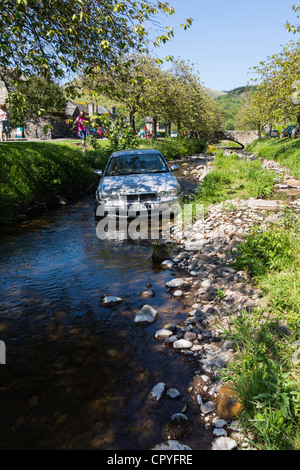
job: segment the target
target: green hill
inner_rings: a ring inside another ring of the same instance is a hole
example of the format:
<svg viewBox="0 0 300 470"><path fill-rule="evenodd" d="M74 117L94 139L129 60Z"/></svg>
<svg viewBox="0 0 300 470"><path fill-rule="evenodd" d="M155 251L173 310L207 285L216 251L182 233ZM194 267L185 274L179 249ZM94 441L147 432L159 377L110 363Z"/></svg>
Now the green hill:
<svg viewBox="0 0 300 470"><path fill-rule="evenodd" d="M226 95L226 92L213 89L205 87L205 89L210 96L214 99L215 99L222 96Z"/></svg>
<svg viewBox="0 0 300 470"><path fill-rule="evenodd" d="M224 112L224 116L223 125L225 130L235 130L235 118L238 112L241 107L245 102L246 98L252 87L246 86L242 86L232 90L221 96L215 98L223 110Z"/></svg>

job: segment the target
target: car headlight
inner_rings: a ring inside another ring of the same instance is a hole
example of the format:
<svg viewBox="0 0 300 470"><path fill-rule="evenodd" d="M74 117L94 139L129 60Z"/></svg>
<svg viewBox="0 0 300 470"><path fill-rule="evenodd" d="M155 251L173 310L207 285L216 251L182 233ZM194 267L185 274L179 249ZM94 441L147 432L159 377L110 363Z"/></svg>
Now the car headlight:
<svg viewBox="0 0 300 470"><path fill-rule="evenodd" d="M103 202L110 200L114 201L119 200L119 194L115 193L110 194L106 193L100 193L100 197L101 201L105 201Z"/></svg>
<svg viewBox="0 0 300 470"><path fill-rule="evenodd" d="M109 198L109 194L105 193L99 193L100 199L102 201L107 201Z"/></svg>
<svg viewBox="0 0 300 470"><path fill-rule="evenodd" d="M163 198L170 196L176 196L178 193L177 189L173 188L171 189L170 189L166 191L162 191L158 193L158 197Z"/></svg>
<svg viewBox="0 0 300 470"><path fill-rule="evenodd" d="M175 189L170 189L170 191L169 189L167 193L168 195L169 196L176 196L177 194L177 190Z"/></svg>

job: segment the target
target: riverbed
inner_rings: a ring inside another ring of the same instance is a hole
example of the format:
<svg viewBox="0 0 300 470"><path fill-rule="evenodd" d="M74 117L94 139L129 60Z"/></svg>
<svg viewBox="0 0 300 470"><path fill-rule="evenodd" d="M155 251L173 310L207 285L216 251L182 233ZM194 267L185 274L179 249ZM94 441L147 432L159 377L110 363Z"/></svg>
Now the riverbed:
<svg viewBox="0 0 300 470"><path fill-rule="evenodd" d="M151 241L102 241L97 238L93 195L82 200L69 204L11 229L1 230L0 261L0 339L6 345L6 364L1 366L0 403L1 434L0 449L71 449L136 450L147 449L167 439L165 424L171 415L183 409L194 424L187 443L194 449L210 448L203 424L200 419L199 412L188 391L194 373L189 358L158 342L154 337L156 331L169 324L183 325L187 314L180 302L166 291L165 283L180 273L155 267L151 258ZM170 388L176 388L181 394L176 401L166 397L157 403L149 402L149 393L157 382L164 382ZM147 327L134 324L134 318L145 304L150 305L159 312L155 323ZM118 296L123 299L119 305L109 308L103 307L101 302L104 295ZM144 299L139 293L150 288L155 292L154 297Z"/></svg>

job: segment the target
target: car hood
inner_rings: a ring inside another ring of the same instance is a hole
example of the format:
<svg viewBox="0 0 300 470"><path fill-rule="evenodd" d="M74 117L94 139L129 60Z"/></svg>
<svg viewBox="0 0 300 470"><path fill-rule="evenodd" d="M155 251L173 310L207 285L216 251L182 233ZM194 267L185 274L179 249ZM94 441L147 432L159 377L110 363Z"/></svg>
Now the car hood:
<svg viewBox="0 0 300 470"><path fill-rule="evenodd" d="M154 192L158 192L173 188L177 189L178 182L175 176L171 173L158 173L154 174L148 174L126 175L107 177L103 178L100 184L100 190L106 193L117 192L124 194L130 194Z"/></svg>

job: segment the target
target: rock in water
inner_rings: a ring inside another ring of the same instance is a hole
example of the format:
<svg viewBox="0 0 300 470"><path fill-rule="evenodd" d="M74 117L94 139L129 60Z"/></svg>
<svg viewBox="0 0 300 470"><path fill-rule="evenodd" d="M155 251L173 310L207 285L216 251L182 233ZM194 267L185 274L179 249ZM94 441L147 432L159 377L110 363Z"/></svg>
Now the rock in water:
<svg viewBox="0 0 300 470"><path fill-rule="evenodd" d="M111 296L105 295L102 300L101 303L102 306L105 307L110 307L115 306L122 302L123 300L124 299L115 296Z"/></svg>
<svg viewBox="0 0 300 470"><path fill-rule="evenodd" d="M170 288L179 287L183 285L185 283L183 279L177 278L174 279L166 283L166 287Z"/></svg>
<svg viewBox="0 0 300 470"><path fill-rule="evenodd" d="M166 387L165 383L161 382L160 382L153 387L149 395L150 397L151 398L158 401L161 399Z"/></svg>
<svg viewBox="0 0 300 470"><path fill-rule="evenodd" d="M176 413L167 421L165 429L169 439L179 439L185 436L191 432L192 430L192 424L188 417L182 413Z"/></svg>
<svg viewBox="0 0 300 470"><path fill-rule="evenodd" d="M155 320L157 315L157 311L155 309L148 305L144 305L140 312L139 312L134 320L135 323L153 323Z"/></svg>
<svg viewBox="0 0 300 470"><path fill-rule="evenodd" d="M182 444L181 444L176 440L169 440L167 441L157 445L150 450L172 450L176 451L181 450L192 450L189 446Z"/></svg>

